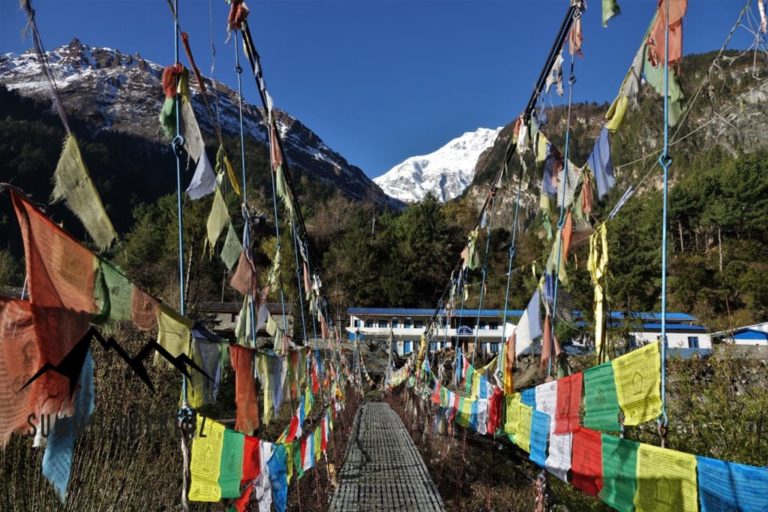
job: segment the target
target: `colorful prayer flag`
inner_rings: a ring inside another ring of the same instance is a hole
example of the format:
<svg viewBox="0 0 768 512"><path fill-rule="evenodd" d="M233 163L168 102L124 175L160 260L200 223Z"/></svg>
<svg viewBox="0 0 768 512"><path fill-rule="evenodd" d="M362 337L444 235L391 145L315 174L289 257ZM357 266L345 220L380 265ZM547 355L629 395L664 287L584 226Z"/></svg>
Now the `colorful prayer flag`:
<svg viewBox="0 0 768 512"><path fill-rule="evenodd" d="M561 434L572 432L578 429L580 422L579 412L581 404L583 374L580 372L558 380L557 391L557 408L555 414L555 423L554 434Z"/></svg>
<svg viewBox="0 0 768 512"><path fill-rule="evenodd" d="M245 438L243 434L230 429L225 429L223 439L221 455L219 479L218 480L222 498L236 498L240 496L240 485L243 474L244 442Z"/></svg>
<svg viewBox="0 0 768 512"><path fill-rule="evenodd" d="M190 501L216 502L221 500L221 489L219 485L219 479L225 427L221 424L198 414L197 419L197 425L191 449L190 470L191 480L189 494Z"/></svg>
<svg viewBox="0 0 768 512"><path fill-rule="evenodd" d="M591 429L603 431L610 431L615 432L621 430L621 425L618 418L620 410L616 390L616 385L612 363L608 362L585 370L583 375L585 395L584 400L584 414L583 425Z"/></svg>
<svg viewBox="0 0 768 512"><path fill-rule="evenodd" d="M571 468L572 472L572 485L586 493L592 496L597 496L603 486L602 477L603 473L602 452L602 433L581 427L573 431L572 458Z"/></svg>
<svg viewBox="0 0 768 512"><path fill-rule="evenodd" d="M657 418L661 413L662 401L660 393L661 369L659 342L655 342L615 359L613 364L618 401L623 412L625 425L636 425Z"/></svg>
<svg viewBox="0 0 768 512"><path fill-rule="evenodd" d="M601 438L602 444L602 457L603 487L599 494L602 501L621 512L632 512L634 508L634 500L637 488L637 454L640 443L604 434Z"/></svg>
<svg viewBox="0 0 768 512"><path fill-rule="evenodd" d="M698 512L697 476L696 469L696 457L693 455L641 443L637 452L637 490L634 500L637 512Z"/></svg>
<svg viewBox="0 0 768 512"><path fill-rule="evenodd" d="M697 460L698 486L701 512L718 512L726 510L731 510L745 512L756 512L768 510L768 468L728 462L699 456Z"/></svg>
<svg viewBox="0 0 768 512"><path fill-rule="evenodd" d="M547 446L550 429L550 416L539 410L534 410L532 414L530 437L530 454L529 459L541 467L544 467L547 456Z"/></svg>

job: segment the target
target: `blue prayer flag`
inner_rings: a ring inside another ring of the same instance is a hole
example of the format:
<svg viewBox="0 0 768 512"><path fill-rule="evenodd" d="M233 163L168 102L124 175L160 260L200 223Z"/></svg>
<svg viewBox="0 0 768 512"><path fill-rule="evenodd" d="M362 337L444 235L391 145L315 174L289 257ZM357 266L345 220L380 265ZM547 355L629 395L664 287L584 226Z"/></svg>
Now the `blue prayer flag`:
<svg viewBox="0 0 768 512"><path fill-rule="evenodd" d="M536 397L535 388L524 389L521 393L521 402L526 405L530 406L535 409L536 405Z"/></svg>
<svg viewBox="0 0 768 512"><path fill-rule="evenodd" d="M288 485L287 478L287 453L284 444L275 444L273 452L267 464L272 491L273 505L277 512L283 512L286 510Z"/></svg>
<svg viewBox="0 0 768 512"><path fill-rule="evenodd" d="M698 482L701 512L735 511L750 512L764 511L768 510L768 469L764 468L729 462L698 456L697 460Z"/></svg>
<svg viewBox="0 0 768 512"><path fill-rule="evenodd" d="M615 184L614 171L611 156L609 132L607 128L603 127L593 149L593 151L588 160L588 165L595 177L598 191L598 198L601 199L612 189Z"/></svg>
<svg viewBox="0 0 768 512"><path fill-rule="evenodd" d="M547 458L547 444L550 427L550 416L542 411L534 410L531 423L530 448L530 460L541 467L545 467L545 462Z"/></svg>
<svg viewBox="0 0 768 512"><path fill-rule="evenodd" d="M93 361L90 350L85 358L78 383L78 387L73 400L73 416L58 419L55 423L48 439L43 458L42 469L43 474L53 485L62 502L66 501L68 483L71 475L71 469L75 440L84 432L94 408Z"/></svg>

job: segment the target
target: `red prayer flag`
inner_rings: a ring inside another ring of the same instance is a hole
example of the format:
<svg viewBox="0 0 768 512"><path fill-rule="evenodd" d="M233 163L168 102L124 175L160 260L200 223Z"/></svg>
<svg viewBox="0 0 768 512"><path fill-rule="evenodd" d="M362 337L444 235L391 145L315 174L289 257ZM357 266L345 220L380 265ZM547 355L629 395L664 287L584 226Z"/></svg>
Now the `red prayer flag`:
<svg viewBox="0 0 768 512"><path fill-rule="evenodd" d="M434 391L432 395L432 403L439 406L440 404L440 391L441 387L439 382L437 382L435 386Z"/></svg>
<svg viewBox="0 0 768 512"><path fill-rule="evenodd" d="M572 442L572 458L571 462L572 478L571 482L573 486L592 496L597 496L603 486L602 471L602 436L600 432L581 427L573 433Z"/></svg>
<svg viewBox="0 0 768 512"><path fill-rule="evenodd" d="M253 485L248 485L243 492L240 498L235 501L233 505L237 512L245 512L253 491Z"/></svg>
<svg viewBox="0 0 768 512"><path fill-rule="evenodd" d="M579 411L581 402L583 374L581 372L558 380L557 387L557 401L555 417L555 434L564 434L575 431L579 427L580 423Z"/></svg>
<svg viewBox="0 0 768 512"><path fill-rule="evenodd" d="M257 478L260 473L260 442L259 438L251 436L245 436L244 440L243 455L242 476L241 483L248 484Z"/></svg>
<svg viewBox="0 0 768 512"><path fill-rule="evenodd" d="M327 424L326 419L324 416L321 422L321 433L322 431L321 440L321 450L324 454L327 450L327 443L328 439L327 432Z"/></svg>
<svg viewBox="0 0 768 512"><path fill-rule="evenodd" d="M487 432L492 436L500 426L502 413L502 405L504 401L504 393L500 388L494 387L494 391L489 401L489 408L487 428Z"/></svg>
<svg viewBox="0 0 768 512"><path fill-rule="evenodd" d="M88 329L91 315L98 312L94 297L95 271L97 260L93 253L56 224L15 190L9 188L12 201L20 227L24 246L26 269L35 335L41 366L47 363L58 366L81 339ZM46 372L35 382L40 392L35 394L36 412L40 414L69 413L71 408L70 397L72 393L69 380L57 372Z"/></svg>

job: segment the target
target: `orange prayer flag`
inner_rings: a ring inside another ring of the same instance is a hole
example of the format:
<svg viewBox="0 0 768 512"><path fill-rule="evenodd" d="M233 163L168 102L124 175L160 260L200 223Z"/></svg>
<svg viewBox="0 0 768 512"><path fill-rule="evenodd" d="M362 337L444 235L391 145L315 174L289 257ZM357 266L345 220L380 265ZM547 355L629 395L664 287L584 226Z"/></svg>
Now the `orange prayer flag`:
<svg viewBox="0 0 768 512"><path fill-rule="evenodd" d="M229 348L232 368L235 370L236 384L235 394L237 413L235 429L249 435L259 426L259 410L254 381L254 351L246 347L231 344Z"/></svg>

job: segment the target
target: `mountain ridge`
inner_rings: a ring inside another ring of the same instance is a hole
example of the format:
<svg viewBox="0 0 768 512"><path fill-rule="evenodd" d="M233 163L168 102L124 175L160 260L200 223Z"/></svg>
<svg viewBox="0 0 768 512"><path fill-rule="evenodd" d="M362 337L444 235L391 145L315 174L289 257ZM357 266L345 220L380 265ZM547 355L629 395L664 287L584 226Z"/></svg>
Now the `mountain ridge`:
<svg viewBox="0 0 768 512"><path fill-rule="evenodd" d="M97 131L119 132L141 137L151 142L167 144L157 121L163 98L161 82L163 66L142 58L139 54L127 54L114 49L89 46L76 39L46 53L67 113L85 121ZM341 155L325 144L322 139L298 119L276 108L274 112L278 126L284 138L286 155L292 168L309 177L338 189L350 199L369 200L379 205L400 206L399 202L393 201L358 167L351 164ZM41 100L49 100L48 86L35 53L30 50L21 54L8 53L0 55L0 83L23 96ZM223 83L205 78L206 86L216 94L211 102L220 119L223 133L229 136L239 135L239 119L237 93ZM245 137L266 146L267 134L263 109L243 102ZM204 106L197 83L193 79L190 84L194 109L202 131L212 141L213 123Z"/></svg>

